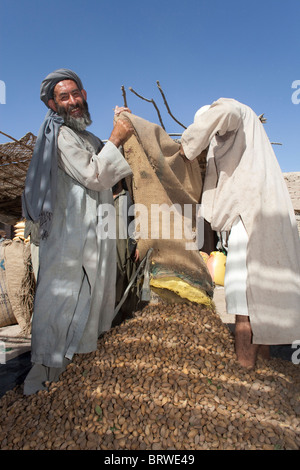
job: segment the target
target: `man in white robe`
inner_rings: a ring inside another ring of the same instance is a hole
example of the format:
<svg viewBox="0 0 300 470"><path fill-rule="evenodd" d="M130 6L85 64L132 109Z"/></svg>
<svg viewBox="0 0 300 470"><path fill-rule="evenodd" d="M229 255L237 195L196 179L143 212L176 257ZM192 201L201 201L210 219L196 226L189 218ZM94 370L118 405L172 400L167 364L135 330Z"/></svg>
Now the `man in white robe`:
<svg viewBox="0 0 300 470"><path fill-rule="evenodd" d="M41 98L50 109L37 140L38 147L29 168L23 196L23 211L27 219L41 226L41 236L39 242L39 268L32 325L32 358L33 366L24 382L24 394L31 394L45 387L45 381L56 381L75 353L87 353L96 349L99 335L110 328L114 316L116 271L116 248L114 234L109 234L105 238L99 226L103 220L99 211L104 203L113 206L112 186L132 173L119 148L132 134L133 130L127 121L117 122L106 145L84 128L91 123L86 101L86 93L79 78L74 72L64 69L60 69L47 76L41 87ZM39 167L41 159L46 162Z"/></svg>
<svg viewBox="0 0 300 470"><path fill-rule="evenodd" d="M289 344L300 340L300 243L295 216L286 184L271 145L260 120L251 108L233 99L222 98L196 113L194 121L183 134L181 153L189 160L195 159L203 150L208 149L206 174L203 191L202 204L205 219L210 222L213 230L229 234L225 284L225 293L228 312L236 315L235 341L237 357L242 366L253 367L259 349L268 349L268 345Z"/></svg>

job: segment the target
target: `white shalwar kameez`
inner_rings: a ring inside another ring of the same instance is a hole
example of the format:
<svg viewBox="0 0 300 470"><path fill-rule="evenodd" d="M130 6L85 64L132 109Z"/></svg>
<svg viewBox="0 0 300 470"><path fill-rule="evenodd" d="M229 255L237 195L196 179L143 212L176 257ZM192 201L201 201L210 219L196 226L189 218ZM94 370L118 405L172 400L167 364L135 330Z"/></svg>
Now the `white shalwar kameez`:
<svg viewBox="0 0 300 470"><path fill-rule="evenodd" d="M109 140L101 150L102 144L99 139L89 132L75 132L63 125L58 136L58 172L57 193L51 228L48 238L40 241L39 271L32 325L32 361L34 365L24 382L24 394L34 393L42 388L41 383L46 380L55 380L64 369L75 353L87 353L96 349L99 335L109 329L113 320L115 301L116 255L116 239L100 236L99 224L101 220L99 210L104 203L113 206L112 186L123 178L131 174L131 170L120 151Z"/></svg>
<svg viewBox="0 0 300 470"><path fill-rule="evenodd" d="M247 271L242 288L246 293L247 308L253 333L253 343L274 345L279 344L290 344L300 340L300 244L295 215L287 187L270 142L258 117L251 108L233 99L220 98L195 120L182 135L181 143L187 159L193 160L204 150L208 148L206 173L203 191L202 204L205 219L211 223L212 229L218 232L235 232L235 223L241 223L246 235L246 243L242 249Z"/></svg>

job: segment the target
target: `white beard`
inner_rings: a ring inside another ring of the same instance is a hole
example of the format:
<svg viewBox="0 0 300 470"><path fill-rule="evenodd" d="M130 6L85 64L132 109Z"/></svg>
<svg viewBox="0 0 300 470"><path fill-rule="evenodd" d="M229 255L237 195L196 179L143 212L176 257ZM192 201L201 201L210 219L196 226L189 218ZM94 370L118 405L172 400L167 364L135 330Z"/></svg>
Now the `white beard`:
<svg viewBox="0 0 300 470"><path fill-rule="evenodd" d="M66 125L72 129L76 131L84 131L92 122L88 108L88 106L86 102L85 101L81 107L82 108L84 112L83 116L81 117L76 118L70 115L70 110L67 113L64 108L60 106L56 103L57 111L59 115L63 118Z"/></svg>
<svg viewBox="0 0 300 470"><path fill-rule="evenodd" d="M69 116L65 118L65 124L69 127L76 131L84 131L92 122L89 116L85 114L84 116L77 118L76 118Z"/></svg>

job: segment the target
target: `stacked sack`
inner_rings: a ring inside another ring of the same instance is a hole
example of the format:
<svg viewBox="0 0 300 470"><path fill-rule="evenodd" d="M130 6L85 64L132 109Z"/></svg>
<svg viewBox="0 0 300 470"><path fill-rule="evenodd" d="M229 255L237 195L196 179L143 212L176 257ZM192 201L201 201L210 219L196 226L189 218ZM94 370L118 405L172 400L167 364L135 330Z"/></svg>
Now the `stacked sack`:
<svg viewBox="0 0 300 470"><path fill-rule="evenodd" d="M31 320L35 287L35 281L32 268L30 246L29 239L24 238L25 222L21 221L14 226L15 234L13 240L8 240L1 242L0 247L0 327L10 326L18 323L21 329L20 336L29 336L31 329Z"/></svg>
<svg viewBox="0 0 300 470"><path fill-rule="evenodd" d="M14 236L13 241L21 239L26 243L27 243L30 241L30 237L25 238L24 231L25 233L25 221L20 221L14 225Z"/></svg>

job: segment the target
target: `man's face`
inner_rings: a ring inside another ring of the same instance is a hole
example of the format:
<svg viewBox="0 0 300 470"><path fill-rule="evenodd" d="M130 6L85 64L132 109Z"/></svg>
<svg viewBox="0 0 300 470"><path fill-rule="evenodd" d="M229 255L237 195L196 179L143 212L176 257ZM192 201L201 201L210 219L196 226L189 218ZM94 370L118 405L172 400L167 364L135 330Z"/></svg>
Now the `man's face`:
<svg viewBox="0 0 300 470"><path fill-rule="evenodd" d="M88 110L88 106L86 100L87 95L85 90L79 90L77 84L72 80L63 80L56 85L54 89L54 99L49 101L49 106L60 115L68 126L76 130L83 131L91 122L90 115Z"/></svg>

